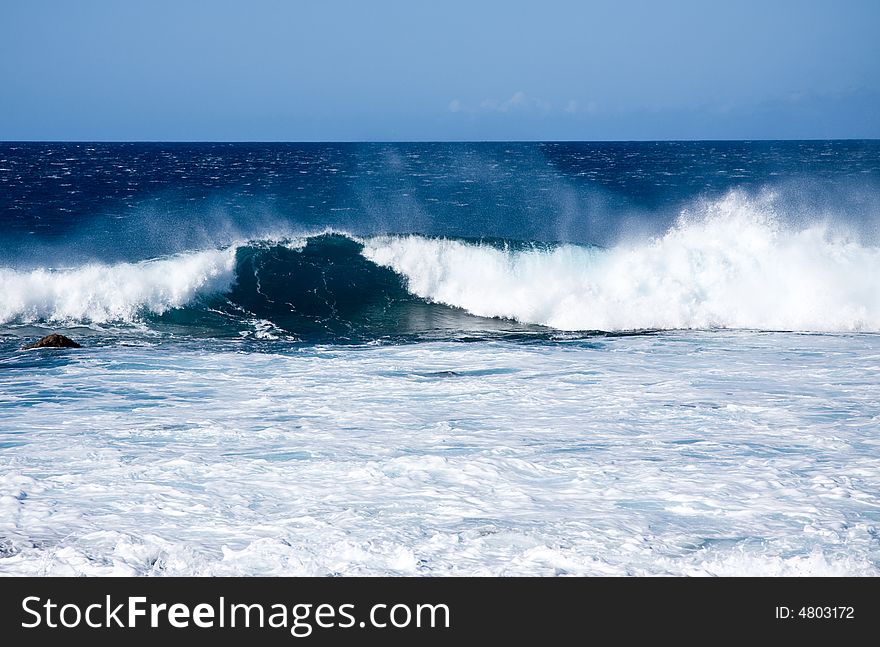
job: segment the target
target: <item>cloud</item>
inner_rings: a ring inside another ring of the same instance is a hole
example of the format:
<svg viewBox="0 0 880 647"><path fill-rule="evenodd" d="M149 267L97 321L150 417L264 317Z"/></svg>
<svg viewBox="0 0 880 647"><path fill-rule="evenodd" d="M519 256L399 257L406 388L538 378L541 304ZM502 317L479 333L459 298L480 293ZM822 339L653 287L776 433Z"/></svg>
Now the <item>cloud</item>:
<svg viewBox="0 0 880 647"><path fill-rule="evenodd" d="M573 99L568 101L563 110L566 114L587 114L594 113L598 110L599 106L597 102L592 100L583 105L582 105L577 101Z"/></svg>
<svg viewBox="0 0 880 647"><path fill-rule="evenodd" d="M509 98L502 100L491 98L484 99L475 105L467 105L458 99L453 99L448 106L449 111L455 113L459 112L472 114L489 113L539 112L546 114L551 112L553 108L551 103L542 99L529 96L525 91L520 90L513 93Z"/></svg>
<svg viewBox="0 0 880 647"><path fill-rule="evenodd" d="M502 112L506 112L517 109L528 108L530 104L530 100L523 91L517 91L508 99L499 105L498 110Z"/></svg>

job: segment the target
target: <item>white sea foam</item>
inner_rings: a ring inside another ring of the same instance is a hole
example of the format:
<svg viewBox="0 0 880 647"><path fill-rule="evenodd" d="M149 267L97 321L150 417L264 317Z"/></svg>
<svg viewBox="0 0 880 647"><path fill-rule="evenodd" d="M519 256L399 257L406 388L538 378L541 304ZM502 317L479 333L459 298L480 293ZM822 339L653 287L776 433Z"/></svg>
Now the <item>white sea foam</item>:
<svg viewBox="0 0 880 647"><path fill-rule="evenodd" d="M0 323L43 321L68 322L85 322L132 321L143 311L160 314L169 309L185 305L199 294L227 289L234 278L235 247L225 249L201 251L135 263L102 264L94 263L70 269L49 269L19 270L0 267Z"/></svg>
<svg viewBox="0 0 880 647"><path fill-rule="evenodd" d="M364 256L405 276L410 290L421 297L460 308L481 316L497 316L569 330L608 330L706 328L830 331L880 331L880 250L833 234L823 225L800 227L782 224L772 195L752 197L734 191L723 198L682 214L677 224L660 238L603 249L564 245L552 249L502 250L492 246L410 236L366 239Z"/></svg>
<svg viewBox="0 0 880 647"><path fill-rule="evenodd" d="M0 345L0 575L163 575L878 575L878 377L880 335L807 335L721 331L658 334L559 344L439 343L366 347L313 347L276 353L242 353L238 342L212 341L202 350L165 344L162 350L114 345L42 357L36 387L32 354L15 353L16 344Z"/></svg>

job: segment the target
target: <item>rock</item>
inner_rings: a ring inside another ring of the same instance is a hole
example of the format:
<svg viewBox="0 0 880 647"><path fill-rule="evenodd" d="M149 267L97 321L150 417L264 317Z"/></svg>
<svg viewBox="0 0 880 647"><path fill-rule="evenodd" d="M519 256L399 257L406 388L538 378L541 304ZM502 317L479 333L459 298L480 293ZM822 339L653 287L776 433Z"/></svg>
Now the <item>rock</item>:
<svg viewBox="0 0 880 647"><path fill-rule="evenodd" d="M426 374L426 377L449 378L454 377L459 377L462 375L456 371L450 370L442 370L440 371L433 372Z"/></svg>
<svg viewBox="0 0 880 647"><path fill-rule="evenodd" d="M24 350L42 348L81 348L82 346L66 336L58 334L50 334L35 342L27 345L23 347Z"/></svg>

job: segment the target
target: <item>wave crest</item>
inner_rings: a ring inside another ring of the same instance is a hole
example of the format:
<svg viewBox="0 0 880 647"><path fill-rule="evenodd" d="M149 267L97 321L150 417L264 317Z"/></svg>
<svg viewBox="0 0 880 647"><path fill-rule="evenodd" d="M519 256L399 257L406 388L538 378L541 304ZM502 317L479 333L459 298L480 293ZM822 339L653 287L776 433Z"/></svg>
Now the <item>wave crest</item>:
<svg viewBox="0 0 880 647"><path fill-rule="evenodd" d="M677 224L662 236L645 242L604 249L563 245L549 249L508 250L451 240L433 240L415 236L374 238L364 242L364 256L405 276L410 290L422 298L466 309L475 315L503 317L565 330L604 330L737 328L750 329L824 331L880 331L880 250L832 235L825 226L785 227L776 213L772 194L754 198L734 191L723 198L682 214Z"/></svg>
<svg viewBox="0 0 880 647"><path fill-rule="evenodd" d="M639 242L623 242L611 248L457 240L412 235L359 238L333 231L304 237L264 240L135 263L91 264L72 269L0 270L0 323L133 321L151 314L153 322L227 329L258 318L298 337L334 340L359 340L431 330L498 330L542 326L571 331L613 331L726 328L816 331L880 331L880 250L837 234L822 224L792 226L781 219L772 193L754 198L735 191L721 199L702 204L684 213L664 235Z"/></svg>
<svg viewBox="0 0 880 647"><path fill-rule="evenodd" d="M18 270L0 267L0 293L3 297L0 307L0 322L90 322L133 321L144 311L157 314L189 304L197 295L229 289L234 277L235 248L196 252L135 263L102 264L94 263L71 269L52 269Z"/></svg>

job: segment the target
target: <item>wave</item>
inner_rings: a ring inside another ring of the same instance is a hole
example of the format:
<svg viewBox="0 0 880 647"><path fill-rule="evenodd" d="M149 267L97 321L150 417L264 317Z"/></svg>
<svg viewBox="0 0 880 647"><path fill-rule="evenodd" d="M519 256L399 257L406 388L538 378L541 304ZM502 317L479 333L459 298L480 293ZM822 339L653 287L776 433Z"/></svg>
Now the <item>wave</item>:
<svg viewBox="0 0 880 647"><path fill-rule="evenodd" d="M755 199L736 192L682 214L675 226L660 237L605 249L563 245L550 249L509 250L451 240L432 240L414 236L377 238L365 242L364 256L407 277L408 289L422 298L459 307L477 315L503 317L564 330L708 329L717 328L817 331L880 331L880 251L833 233L826 224L814 224L799 228L784 224L777 213L772 193Z"/></svg>
<svg viewBox="0 0 880 647"><path fill-rule="evenodd" d="M184 307L200 294L222 291L229 288L234 278L235 258L234 249L201 251L135 263L102 264L93 262L77 268L20 270L0 267L0 323L71 322L104 323L114 321L134 321L145 312L161 314L171 309Z"/></svg>
<svg viewBox="0 0 880 647"><path fill-rule="evenodd" d="M219 249L198 251L133 263L102 264L94 263L67 269L41 268L32 270L0 269L0 324L15 325L30 324L69 327L93 324L125 331L132 325L187 331L198 336L251 336L258 339L292 338L313 341L359 341L440 330L524 330L513 322L484 321L463 311L427 301L408 292L403 277L364 258L362 241L342 233L326 232L300 238L284 239L274 238L241 242Z"/></svg>
<svg viewBox="0 0 880 647"><path fill-rule="evenodd" d="M537 331L547 328L568 331L614 331L728 328L813 331L880 331L880 250L835 233L822 223L796 226L782 222L772 195L752 197L734 191L722 199L695 206L662 236L603 248L572 245L433 238L416 235L361 237L329 232L284 240L260 240L135 263L90 264L70 269L0 270L0 323L133 323L201 327L217 333L248 334L269 339L286 334L300 339L355 340L439 330Z"/></svg>

